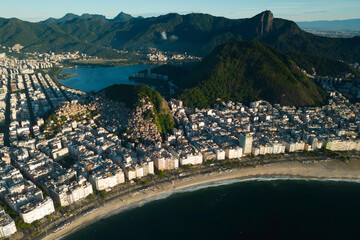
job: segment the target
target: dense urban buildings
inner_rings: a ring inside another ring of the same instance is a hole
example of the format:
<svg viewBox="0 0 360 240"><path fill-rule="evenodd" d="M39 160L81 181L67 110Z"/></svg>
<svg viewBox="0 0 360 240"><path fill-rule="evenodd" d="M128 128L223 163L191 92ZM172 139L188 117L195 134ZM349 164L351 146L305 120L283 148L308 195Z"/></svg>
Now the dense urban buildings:
<svg viewBox="0 0 360 240"><path fill-rule="evenodd" d="M56 206L67 206L84 199L96 191L104 191L123 183L151 175L158 171L177 169L181 166L202 164L209 161L222 161L228 159L238 159L247 155L281 154L286 152L311 151L322 148L334 151L360 150L360 141L358 137L360 122L360 103L351 103L344 95L359 94L348 81L339 91L333 86L333 82L339 83L339 79L312 76L313 80L320 83L330 96L328 104L321 107L300 107L273 105L265 101L256 101L247 106L241 103L220 101L211 109L197 109L184 107L181 101L173 99L168 102L177 127L162 136L153 120L154 105L147 98L139 99L137 107L133 111L123 103L110 100L102 93L92 95L62 86L51 77L47 70L65 59L79 57L78 53L72 54L68 53L63 55L47 54L39 55L41 60L21 60L0 56L0 123L7 129L1 135L0 146L0 198L27 223L31 223L53 213ZM0 236L6 237L17 231L14 222L2 209L0 215Z"/></svg>

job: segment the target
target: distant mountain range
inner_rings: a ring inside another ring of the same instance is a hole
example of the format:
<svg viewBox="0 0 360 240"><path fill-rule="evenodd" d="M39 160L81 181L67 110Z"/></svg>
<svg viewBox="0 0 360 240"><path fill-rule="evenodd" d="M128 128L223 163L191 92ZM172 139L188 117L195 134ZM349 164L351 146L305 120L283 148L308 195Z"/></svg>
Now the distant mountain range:
<svg viewBox="0 0 360 240"><path fill-rule="evenodd" d="M91 14L82 14L81 16L71 13L66 14L64 17L58 19L52 18L48 18L47 20L43 21L40 23L56 24L62 23L76 19L87 20L95 18L100 20L114 22L125 22L129 21L135 18L130 15L123 12L121 12L113 19L108 19L104 16L103 15ZM143 17L139 17L140 19Z"/></svg>
<svg viewBox="0 0 360 240"><path fill-rule="evenodd" d="M157 17L143 18L135 18L125 13L121 13L113 19L107 19L101 15L84 14L80 16L73 14L68 14L59 19L51 18L39 23L32 23L13 18L9 19L0 18L0 45L11 46L17 43L25 46L25 51L71 51L78 50L93 55L110 58L120 56L114 49L131 51L151 47L166 51L186 52L200 56L205 56L218 46L232 40L256 40L270 45L283 52L298 52L309 53L350 62L360 62L360 37L350 38L330 38L320 37L304 31L294 22L274 17L270 11L265 11L251 18L231 20L223 17L216 17L206 14L195 14L181 15L173 13Z"/></svg>
<svg viewBox="0 0 360 240"><path fill-rule="evenodd" d="M298 26L304 29L320 30L325 31L356 31L360 32L360 19L350 19L348 20L344 20L324 21L317 21L301 22L297 22Z"/></svg>

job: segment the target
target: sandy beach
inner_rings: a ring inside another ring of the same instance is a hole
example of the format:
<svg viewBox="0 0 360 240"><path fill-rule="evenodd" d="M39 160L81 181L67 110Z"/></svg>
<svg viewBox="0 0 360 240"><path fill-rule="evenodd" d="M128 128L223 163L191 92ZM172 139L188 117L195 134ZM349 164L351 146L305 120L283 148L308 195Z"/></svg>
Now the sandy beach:
<svg viewBox="0 0 360 240"><path fill-rule="evenodd" d="M155 188L140 192L134 192L125 197L114 199L100 207L96 210L75 220L65 228L50 234L43 238L47 240L54 239L58 239L78 229L107 216L118 213L122 209L146 200L151 199L164 194L168 195L179 190L185 190L191 187L204 185L204 187L211 183L220 182L228 180L239 179L251 180L260 178L279 177L314 179L333 180L353 180L360 179L360 160L352 160L348 162L344 162L339 160L331 160L326 162L302 163L296 161L255 167L239 168L226 171L220 171L205 175L201 174L190 178L162 184Z"/></svg>

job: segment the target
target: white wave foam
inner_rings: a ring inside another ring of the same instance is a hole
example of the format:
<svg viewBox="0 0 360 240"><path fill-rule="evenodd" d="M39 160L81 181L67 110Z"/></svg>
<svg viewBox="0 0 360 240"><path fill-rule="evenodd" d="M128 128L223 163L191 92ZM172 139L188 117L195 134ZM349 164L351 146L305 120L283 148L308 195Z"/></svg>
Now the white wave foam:
<svg viewBox="0 0 360 240"><path fill-rule="evenodd" d="M178 190L173 191L172 194L177 193L191 192L199 190L208 188L221 186L225 185L229 185L242 182L251 182L255 181L259 182L268 181L287 181L291 180L291 181L295 180L300 181L310 181L331 182L343 182L360 183L360 179L356 179L324 178L307 178L297 177L279 176L275 176L273 177L258 177L248 178L238 179L226 180L208 183L194 186Z"/></svg>
<svg viewBox="0 0 360 240"><path fill-rule="evenodd" d="M259 182L272 181L306 181L334 182L336 182L360 183L360 179L354 179L332 178L305 178L299 177L277 176L271 177L258 177L238 179L226 180L208 183L202 184L181 189L159 195L142 201L137 203L122 207L110 213L105 214L100 216L96 218L87 225L78 228L69 233L56 239L61 239L66 236L71 234L83 228L102 220L118 214L122 212L146 205L148 203L168 198L169 197L174 194L180 193L193 192L203 189L214 187L217 187L225 185L229 185L242 182L251 182L255 181Z"/></svg>

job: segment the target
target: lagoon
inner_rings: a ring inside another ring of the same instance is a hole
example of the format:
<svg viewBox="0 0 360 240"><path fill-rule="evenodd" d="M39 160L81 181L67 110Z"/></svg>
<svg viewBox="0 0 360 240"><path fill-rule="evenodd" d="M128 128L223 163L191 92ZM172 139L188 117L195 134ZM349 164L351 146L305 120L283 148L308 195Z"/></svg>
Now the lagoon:
<svg viewBox="0 0 360 240"><path fill-rule="evenodd" d="M115 84L122 84L141 85L141 83L131 81L127 78L133 75L133 73L149 69L155 66L152 65L134 65L130 66L110 67L81 67L75 68L65 69L60 73L72 73L77 74L65 80L58 79L60 82L66 86L88 92L93 91L98 91Z"/></svg>

